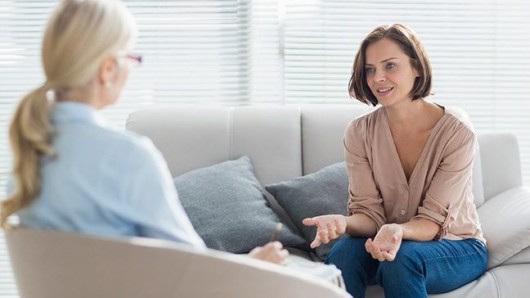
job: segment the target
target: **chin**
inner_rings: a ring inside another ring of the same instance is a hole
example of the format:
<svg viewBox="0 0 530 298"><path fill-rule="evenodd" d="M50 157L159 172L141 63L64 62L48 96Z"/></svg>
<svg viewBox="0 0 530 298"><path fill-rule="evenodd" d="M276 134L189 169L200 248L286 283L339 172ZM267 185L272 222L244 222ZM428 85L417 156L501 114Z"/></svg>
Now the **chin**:
<svg viewBox="0 0 530 298"><path fill-rule="evenodd" d="M382 98L384 99L377 98L378 102L381 106L386 107L393 105L395 102L396 101L389 98Z"/></svg>

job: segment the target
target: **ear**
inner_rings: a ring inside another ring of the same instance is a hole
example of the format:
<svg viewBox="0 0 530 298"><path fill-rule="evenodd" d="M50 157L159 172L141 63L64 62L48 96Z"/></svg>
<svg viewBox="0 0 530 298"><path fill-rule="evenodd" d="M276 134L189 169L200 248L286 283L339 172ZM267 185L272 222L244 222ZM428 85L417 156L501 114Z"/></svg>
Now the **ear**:
<svg viewBox="0 0 530 298"><path fill-rule="evenodd" d="M117 65L115 57L111 56L107 56L102 62L99 69L98 76L98 82L103 85L110 83L112 83L115 77L116 77Z"/></svg>
<svg viewBox="0 0 530 298"><path fill-rule="evenodd" d="M411 58L409 58L409 62L412 70L415 77L418 78L420 77L420 72L419 74L418 67L419 61L415 59Z"/></svg>

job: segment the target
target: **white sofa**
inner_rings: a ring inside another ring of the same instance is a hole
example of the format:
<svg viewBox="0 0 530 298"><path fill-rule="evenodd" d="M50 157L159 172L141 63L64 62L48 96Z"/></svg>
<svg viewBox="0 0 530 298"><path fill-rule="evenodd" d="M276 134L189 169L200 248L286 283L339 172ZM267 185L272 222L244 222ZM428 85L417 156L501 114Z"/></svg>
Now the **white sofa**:
<svg viewBox="0 0 530 298"><path fill-rule="evenodd" d="M325 166L343 160L342 138L347 122L370 109L352 103L351 105L258 105L231 107L188 105L154 107L131 114L127 122L127 129L148 136L160 150L167 161L171 173L175 176L191 170L211 165L247 154L253 162L256 176L263 185L283 181L318 171ZM530 290L530 191L522 186L520 162L516 138L509 134L479 135L480 151L475 162L473 176L475 197L490 256L487 272L477 280L451 292L431 297L528 297ZM372 285L368 290L367 297L383 297L382 288Z"/></svg>

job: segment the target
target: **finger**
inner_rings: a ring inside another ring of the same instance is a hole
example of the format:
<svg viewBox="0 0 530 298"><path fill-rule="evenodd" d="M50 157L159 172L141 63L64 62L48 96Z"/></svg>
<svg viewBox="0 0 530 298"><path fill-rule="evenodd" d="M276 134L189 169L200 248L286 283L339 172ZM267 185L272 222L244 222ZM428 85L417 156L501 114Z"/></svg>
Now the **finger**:
<svg viewBox="0 0 530 298"><path fill-rule="evenodd" d="M311 248L315 248L321 245L323 243L319 240L321 239L317 236L311 244L310 246Z"/></svg>
<svg viewBox="0 0 530 298"><path fill-rule="evenodd" d="M372 240L373 239L369 238L368 239L365 243L365 250L370 253L371 253L372 247Z"/></svg>
<svg viewBox="0 0 530 298"><path fill-rule="evenodd" d="M327 226L329 238L330 240L335 239L339 236L337 234L336 231L336 225L334 228L331 223L327 223Z"/></svg>
<svg viewBox="0 0 530 298"><path fill-rule="evenodd" d="M341 222L336 218L335 217L334 222L336 227L337 227L339 235L340 234L344 234L346 229L346 226L341 224Z"/></svg>
<svg viewBox="0 0 530 298"><path fill-rule="evenodd" d="M250 251L249 254L252 255L258 254L262 249L262 247L256 247Z"/></svg>
<svg viewBox="0 0 530 298"><path fill-rule="evenodd" d="M283 248L283 244L281 242L277 241L272 241L274 242L270 242L272 246L273 245L277 250L278 248L278 250Z"/></svg>
<svg viewBox="0 0 530 298"><path fill-rule="evenodd" d="M394 261L395 257L395 255L388 252L383 252L382 254L385 260L390 261Z"/></svg>
<svg viewBox="0 0 530 298"><path fill-rule="evenodd" d="M283 264L287 258L289 254L287 250L283 249L279 251L275 251L275 252L270 254L269 259L274 263L279 264Z"/></svg>
<svg viewBox="0 0 530 298"><path fill-rule="evenodd" d="M384 261L385 259L382 253L379 249L374 249L372 252L372 254L373 258L378 260L379 261Z"/></svg>
<svg viewBox="0 0 530 298"><path fill-rule="evenodd" d="M302 220L302 223L307 226L314 226L316 225L316 221L312 218L306 218Z"/></svg>
<svg viewBox="0 0 530 298"><path fill-rule="evenodd" d="M322 243L327 244L329 242L329 238L328 231L327 229L321 229L319 232L320 240Z"/></svg>
<svg viewBox="0 0 530 298"><path fill-rule="evenodd" d="M321 225L323 225L321 221L316 221L317 229L317 235L321 244L324 243L328 243L326 242L327 236L327 230Z"/></svg>
<svg viewBox="0 0 530 298"><path fill-rule="evenodd" d="M383 258L382 253L379 245L375 242L372 242L370 243L371 247L371 253L374 259L376 259L380 261L382 261L384 260L384 256Z"/></svg>
<svg viewBox="0 0 530 298"><path fill-rule="evenodd" d="M376 249L376 248L375 244L371 238L369 238L365 243L365 247L366 251L370 253L374 250Z"/></svg>
<svg viewBox="0 0 530 298"><path fill-rule="evenodd" d="M385 261L386 259L385 253L386 254L387 254L390 252L386 250L379 249L377 255L379 261Z"/></svg>
<svg viewBox="0 0 530 298"><path fill-rule="evenodd" d="M279 255L282 259L286 259L289 255L289 253L286 249L282 249L279 253Z"/></svg>

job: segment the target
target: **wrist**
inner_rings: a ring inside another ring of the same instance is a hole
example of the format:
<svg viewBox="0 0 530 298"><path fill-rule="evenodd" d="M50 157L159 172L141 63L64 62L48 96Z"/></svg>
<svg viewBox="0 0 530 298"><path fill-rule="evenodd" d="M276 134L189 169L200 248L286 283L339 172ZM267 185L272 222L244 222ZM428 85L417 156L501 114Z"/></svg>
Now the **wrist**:
<svg viewBox="0 0 530 298"><path fill-rule="evenodd" d="M388 224L391 225L392 225L392 230L393 230L402 237L405 235L406 231L406 227L401 224L392 223L394 224Z"/></svg>

